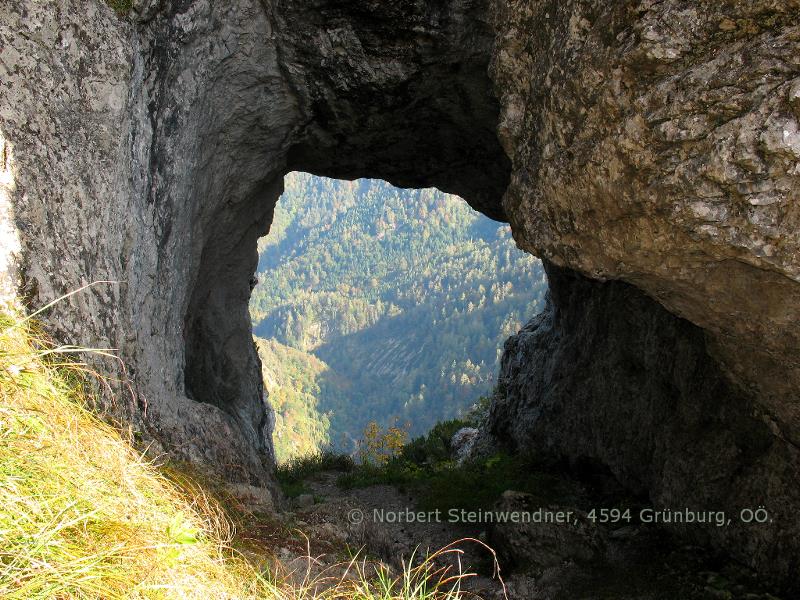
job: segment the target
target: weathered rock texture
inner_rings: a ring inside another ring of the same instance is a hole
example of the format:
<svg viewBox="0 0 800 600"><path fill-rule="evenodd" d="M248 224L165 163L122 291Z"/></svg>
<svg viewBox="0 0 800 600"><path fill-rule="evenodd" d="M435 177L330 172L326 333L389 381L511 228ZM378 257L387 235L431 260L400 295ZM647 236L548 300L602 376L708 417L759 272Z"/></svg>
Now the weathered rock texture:
<svg viewBox="0 0 800 600"><path fill-rule="evenodd" d="M498 40L491 67L504 110L499 132L514 168L504 207L520 245L546 259L596 278L621 278L639 287L673 312L707 331L712 352L740 384L754 391L781 421L783 435L800 444L800 228L800 4L797 0L651 1L572 0L565 2L516 0L494 3Z"/></svg>
<svg viewBox="0 0 800 600"><path fill-rule="evenodd" d="M603 539L597 527L587 519L585 514L572 507L553 505L542 506L542 499L520 492L506 491L493 509L499 514L545 514L550 516L523 523L497 523L490 526L488 538L490 545L498 550L503 569L523 570L538 577L547 569L562 566L565 562L588 563L603 555ZM550 518L553 522L543 522Z"/></svg>
<svg viewBox="0 0 800 600"><path fill-rule="evenodd" d="M137 2L129 22L119 21L105 4L92 0L54 2L13 0L0 6L2 131L15 158L14 181L3 188L13 207L23 249L17 261L23 292L34 306L95 280L112 280L57 306L49 318L54 334L73 343L118 348L127 370L111 365L136 394L128 406L106 407L114 414L135 422L178 457L213 466L230 479L269 484L272 463L271 412L264 396L247 308L258 237L265 234L287 170L303 170L343 177L378 176L406 186L434 185L460 194L490 215L502 217L499 200L507 184L509 164L494 133L499 111L487 73L493 35L482 4L468 1L450 3L300 2L245 0L231 4L208 1Z"/></svg>
<svg viewBox="0 0 800 600"><path fill-rule="evenodd" d="M740 527L690 531L734 552L740 559L787 582L798 569L797 523L800 429L800 205L800 105L800 3L794 1L652 2L544 1L494 2L497 39L491 69L503 110L498 133L514 167L503 205L518 244L547 260L599 279L624 279L702 330L671 317L642 295L617 283L607 288L562 274L555 275L552 308L511 343L502 369L509 395L494 409L495 431L525 449L598 460L628 485L659 502L737 510L748 504L767 504L779 514L769 528Z"/></svg>
<svg viewBox="0 0 800 600"><path fill-rule="evenodd" d="M739 389L731 385L707 352L704 331L673 315L634 287L620 282L598 282L548 264L550 296L546 310L506 343L495 402L491 409L489 429L498 439L523 452L569 459L579 470L596 464L609 468L614 476L631 491L647 497L658 508L725 511L733 522L730 527L687 525L681 533L726 549L741 561L787 582L800 567L797 545L800 523L795 517L800 500L797 478L800 471L800 449L781 436L775 418ZM769 510L772 521L762 525L740 523L740 511L762 505Z"/></svg>
<svg viewBox="0 0 800 600"><path fill-rule="evenodd" d="M680 493L674 470L659 474L623 447L639 438L667 439L655 414L681 423L679 410L707 410L716 428L731 425L749 410L769 427L755 427L756 450L739 453L740 433L682 436L681 454L719 466L728 482L709 486L709 502L735 481L756 494L753 456L768 456L770 489L794 506L798 474L791 449L800 443L798 188L800 177L800 3L796 0L628 0L419 0L414 2L261 0L135 0L132 15L121 21L99 0L5 0L0 7L0 131L2 142L0 209L4 216L0 265L33 307L95 280L107 280L55 307L48 320L54 334L67 342L116 347L127 368L108 363L126 391L108 411L142 428L176 456L209 465L240 483L269 484L271 414L262 389L247 309L258 236L266 232L285 172L294 169L341 177L374 176L407 186L434 185L459 194L490 216L509 219L520 246L588 277L625 280L695 327L685 344L670 344L670 329L650 341L664 362L615 360L615 371L554 365L547 372L568 372L602 391L640 368L634 383L608 412L627 404L645 431L622 427L613 437L568 443L571 416L524 383L538 371L534 362L515 370L521 392L505 402L506 409L550 413L552 427L563 432L557 451L572 455L586 451L631 484L653 494ZM770 563L769 534L750 529L724 538L752 548L759 566L784 575L787 562ZM690 399L699 372L714 378L731 400ZM604 289L586 283L586 308L604 300ZM652 406L642 399L665 397L665 381L675 386L672 404ZM609 310L587 311L599 333L609 323ZM665 379L660 369L666 363L683 376ZM645 302L631 286L619 298ZM516 427L518 442L542 445ZM712 458L698 449L713 444ZM796 557L797 541L785 553Z"/></svg>

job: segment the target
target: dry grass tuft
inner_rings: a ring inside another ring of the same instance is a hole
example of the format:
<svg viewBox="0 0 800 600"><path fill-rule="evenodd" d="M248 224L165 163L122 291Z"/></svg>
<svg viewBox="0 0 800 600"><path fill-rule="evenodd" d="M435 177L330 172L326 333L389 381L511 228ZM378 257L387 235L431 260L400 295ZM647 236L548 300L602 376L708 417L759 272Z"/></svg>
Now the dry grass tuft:
<svg viewBox="0 0 800 600"><path fill-rule="evenodd" d="M395 576L384 566L358 559L332 570L309 571L300 579L277 566L263 570L254 565L269 564L269 551L251 561L231 549L235 533L231 520L201 484L173 472L162 471L135 451L117 430L97 418L88 407L93 405L83 383L89 368L73 359L84 350L72 347L55 347L39 333L31 319L18 317L10 308L0 314L0 598L27 600L53 598L200 598L204 599L255 598L340 600L347 598L367 600L447 600L459 598L462 575L436 569L432 558Z"/></svg>
<svg viewBox="0 0 800 600"><path fill-rule="evenodd" d="M90 404L80 386L85 366L69 360L35 331L30 322L7 315L0 316L0 596L7 598L100 597L132 597L233 598L258 592L257 578L226 548L232 534L227 522L198 488L190 497L166 480L113 429L85 408ZM251 587L241 585L246 579L255 582Z"/></svg>

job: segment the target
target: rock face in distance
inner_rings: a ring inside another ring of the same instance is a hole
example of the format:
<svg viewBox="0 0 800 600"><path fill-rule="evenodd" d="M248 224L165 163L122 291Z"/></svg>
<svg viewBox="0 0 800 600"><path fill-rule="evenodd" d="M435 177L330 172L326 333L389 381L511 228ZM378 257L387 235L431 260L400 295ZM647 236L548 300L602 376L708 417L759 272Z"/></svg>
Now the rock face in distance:
<svg viewBox="0 0 800 600"><path fill-rule="evenodd" d="M475 443L480 434L479 429L472 427L463 427L454 433L450 441L452 451L457 463L462 464L472 455Z"/></svg>

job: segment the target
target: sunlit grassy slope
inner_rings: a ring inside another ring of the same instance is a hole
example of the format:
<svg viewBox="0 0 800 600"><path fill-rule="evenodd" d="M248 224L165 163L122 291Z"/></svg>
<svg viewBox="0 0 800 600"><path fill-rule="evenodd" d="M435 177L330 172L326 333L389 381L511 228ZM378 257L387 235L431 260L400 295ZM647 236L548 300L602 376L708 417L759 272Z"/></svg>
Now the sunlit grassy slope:
<svg viewBox="0 0 800 600"><path fill-rule="evenodd" d="M392 577L385 568L355 562L329 574L299 580L287 576L270 558L270 548L247 552L248 560L230 549L235 536L228 517L199 485L164 475L157 467L142 458L114 428L100 421L87 407L87 399L80 384L80 366L63 360L67 349L54 348L37 335L29 322L0 313L0 598L28 600L50 598L273 598L291 600L317 598L332 600L348 598L421 600L458 597L457 580L442 578L429 563Z"/></svg>
<svg viewBox="0 0 800 600"><path fill-rule="evenodd" d="M85 407L74 367L57 366L58 353L53 354L28 326L5 315L0 316L0 598L116 597L241 597L256 592L243 583L249 579L245 563L232 558L225 548L231 534L226 518L200 493L190 496L180 491L134 451L116 430L100 421Z"/></svg>

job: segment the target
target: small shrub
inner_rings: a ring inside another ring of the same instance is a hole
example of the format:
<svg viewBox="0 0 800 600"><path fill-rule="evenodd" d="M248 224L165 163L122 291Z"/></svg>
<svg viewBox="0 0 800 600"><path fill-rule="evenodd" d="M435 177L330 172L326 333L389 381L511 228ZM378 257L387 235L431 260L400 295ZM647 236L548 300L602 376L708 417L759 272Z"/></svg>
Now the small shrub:
<svg viewBox="0 0 800 600"><path fill-rule="evenodd" d="M402 451L408 440L408 430L400 427L395 424L384 430L374 421L368 424L363 433L363 438L358 443L357 453L362 464L369 465L385 465Z"/></svg>
<svg viewBox="0 0 800 600"><path fill-rule="evenodd" d="M107 0L107 4L116 12L118 16L123 17L127 15L131 11L133 7L133 0Z"/></svg>
<svg viewBox="0 0 800 600"><path fill-rule="evenodd" d="M413 485L425 479L425 475L422 469L415 464L396 456L384 464L378 465L367 463L358 464L351 472L340 475L336 484L345 489L359 488L375 485L393 485L401 488Z"/></svg>
<svg viewBox="0 0 800 600"><path fill-rule="evenodd" d="M566 479L552 475L546 467L529 458L498 453L481 462L475 462L468 465L457 465L452 457L451 439L458 430L471 424L462 420L439 422L427 435L416 438L404 446L400 452L382 461L364 460L339 478L337 484L346 489L383 484L412 489L416 492L422 510L439 510L460 509L469 510L490 509L505 491L511 489L535 495L544 502L553 502L576 496L576 490ZM368 433L375 438L380 437L380 429L376 426L368 429Z"/></svg>
<svg viewBox="0 0 800 600"><path fill-rule="evenodd" d="M506 489L529 493L540 499L542 503L560 502L573 495L573 488L565 479L546 473L531 459L499 453L479 463L474 463L464 466L449 465L432 472L421 489L420 505L423 510L441 509L445 511L451 508L469 510L490 509Z"/></svg>

